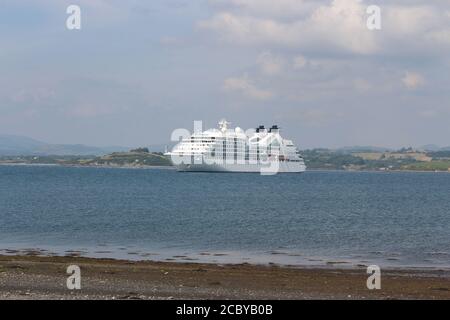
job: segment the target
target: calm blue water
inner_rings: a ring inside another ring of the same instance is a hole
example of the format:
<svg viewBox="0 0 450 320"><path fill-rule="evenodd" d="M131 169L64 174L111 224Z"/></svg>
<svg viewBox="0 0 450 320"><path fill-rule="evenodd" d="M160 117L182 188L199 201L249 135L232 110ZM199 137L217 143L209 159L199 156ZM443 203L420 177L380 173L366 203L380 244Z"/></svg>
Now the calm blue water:
<svg viewBox="0 0 450 320"><path fill-rule="evenodd" d="M254 174L199 173L181 173L166 169L128 169L80 168L49 166L0 166L0 249L37 248L58 254L71 250L80 250L84 255L159 260L171 259L222 262L237 262L276 263L302 265L330 265L330 261L347 263L339 266L374 263L386 266L435 267L450 267L450 174L422 173L315 172L269 176Z"/></svg>

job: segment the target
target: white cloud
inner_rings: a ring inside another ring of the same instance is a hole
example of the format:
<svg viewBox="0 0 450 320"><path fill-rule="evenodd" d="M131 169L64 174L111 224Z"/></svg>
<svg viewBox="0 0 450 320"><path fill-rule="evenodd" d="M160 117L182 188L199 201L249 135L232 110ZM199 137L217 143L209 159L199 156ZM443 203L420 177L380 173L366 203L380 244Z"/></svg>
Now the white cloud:
<svg viewBox="0 0 450 320"><path fill-rule="evenodd" d="M297 55L299 56L294 57L293 61L293 65L294 69L301 69L305 67L307 63L307 59L303 56L301 55Z"/></svg>
<svg viewBox="0 0 450 320"><path fill-rule="evenodd" d="M427 38L433 42L435 43L439 43L443 45L450 45L450 28L443 30L434 31L428 34Z"/></svg>
<svg viewBox="0 0 450 320"><path fill-rule="evenodd" d="M50 100L55 97L55 93L53 89L48 88L44 88L38 87L39 88L22 89L12 94L10 98L12 102L17 103L24 103L28 104L39 103Z"/></svg>
<svg viewBox="0 0 450 320"><path fill-rule="evenodd" d="M372 85L365 79L361 78L358 78L353 81L353 82L355 89L356 89L361 92L366 92L371 89L372 89Z"/></svg>
<svg viewBox="0 0 450 320"><path fill-rule="evenodd" d="M267 90L258 89L248 77L249 76L245 75L241 77L233 77L225 79L223 86L223 89L228 92L239 92L245 96L253 99L260 100L265 100L269 99L273 97L273 93Z"/></svg>
<svg viewBox="0 0 450 320"><path fill-rule="evenodd" d="M325 48L342 51L366 54L376 51L375 35L366 28L365 13L365 6L358 0L335 0L329 5L323 5L318 7L307 17L288 21L274 17L270 18L262 18L257 15L241 15L230 12L220 12L209 19L198 23L199 27L217 32L223 40L235 43L250 45L273 45L294 47Z"/></svg>
<svg viewBox="0 0 450 320"><path fill-rule="evenodd" d="M279 56L274 56L272 53L268 52L263 52L263 53L259 55L257 59L257 63L260 67L262 72L263 73L267 75L274 75L279 74L282 70L284 66L285 63L283 58Z"/></svg>
<svg viewBox="0 0 450 320"><path fill-rule="evenodd" d="M229 12L221 12L208 20L200 21L198 24L199 28L208 29L218 33L222 39L229 42L247 45L262 44L288 44L292 42L289 33L289 26L278 24L276 21L268 19L261 19L248 16L239 16Z"/></svg>
<svg viewBox="0 0 450 320"><path fill-rule="evenodd" d="M332 55L336 52L369 55L382 53L421 54L425 52L441 55L447 51L431 49L433 44L447 49L450 42L448 24L449 12L427 2L411 4L396 0L381 4L382 14L382 31L368 31L366 9L371 2L367 0L331 0L309 1L281 0L277 1L267 0L231 0L227 1L217 0L212 2L222 6L212 6L217 10L213 16L198 23L199 27L213 32L219 35L219 39L230 43L251 46L300 48L304 51L319 52Z"/></svg>
<svg viewBox="0 0 450 320"><path fill-rule="evenodd" d="M273 16L280 17L296 17L304 15L310 11L314 4L310 1L300 0L231 0L210 0L209 2L215 7L219 9L234 10L246 14L273 17Z"/></svg>
<svg viewBox="0 0 450 320"><path fill-rule="evenodd" d="M389 34L405 36L406 35L419 35L431 28L436 27L438 12L435 8L428 6L396 6L389 6L384 10L383 10L385 29Z"/></svg>
<svg viewBox="0 0 450 320"><path fill-rule="evenodd" d="M376 52L378 48L375 39L375 33L367 29L366 24L367 15L366 14L366 7L360 0L335 0L329 5L324 5L318 8L306 22L312 36L318 37L318 41L323 41L329 44L330 46L354 53L365 54Z"/></svg>
<svg viewBox="0 0 450 320"><path fill-rule="evenodd" d="M402 83L405 84L403 85L410 89L414 89L418 87L423 85L425 82L425 80L422 75L418 74L419 73L407 71L402 79Z"/></svg>

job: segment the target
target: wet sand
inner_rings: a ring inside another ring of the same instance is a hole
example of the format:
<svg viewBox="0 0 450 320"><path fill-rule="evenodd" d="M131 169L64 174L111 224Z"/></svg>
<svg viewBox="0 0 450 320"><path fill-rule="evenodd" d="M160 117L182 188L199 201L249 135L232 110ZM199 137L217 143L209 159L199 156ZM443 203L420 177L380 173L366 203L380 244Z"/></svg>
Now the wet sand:
<svg viewBox="0 0 450 320"><path fill-rule="evenodd" d="M58 257L44 257L29 255L0 255L0 299L450 299L450 270L401 270L397 269L381 270L381 290L368 290L366 286L367 275L365 268L343 269L331 268L297 268L241 264L232 264L224 265L197 263L138 261L87 258L74 256ZM81 268L81 290L68 290L66 286L67 277L66 268L74 263Z"/></svg>

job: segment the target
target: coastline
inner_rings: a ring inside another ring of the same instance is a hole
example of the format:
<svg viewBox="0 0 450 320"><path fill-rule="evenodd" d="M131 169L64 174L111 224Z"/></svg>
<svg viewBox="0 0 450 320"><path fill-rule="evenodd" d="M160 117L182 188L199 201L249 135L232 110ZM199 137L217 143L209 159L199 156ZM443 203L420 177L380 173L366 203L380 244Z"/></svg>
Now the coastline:
<svg viewBox="0 0 450 320"><path fill-rule="evenodd" d="M434 251L427 252L427 257L422 259L401 254L397 252L377 251L372 251L364 255L356 252L352 254L342 255L330 255L307 252L280 247L276 249L247 251L236 250L213 250L202 248L187 250L179 248L169 248L155 247L151 248L132 245L113 246L102 243L95 246L47 246L39 247L24 244L10 243L0 249L0 256L18 256L41 257L72 257L76 258L122 260L137 262L141 261L187 263L214 264L222 265L245 264L260 266L275 266L283 268L302 269L338 269L355 270L373 265L379 266L384 270L425 271L445 271L450 273L450 262L448 258L450 253L446 252Z"/></svg>
<svg viewBox="0 0 450 320"><path fill-rule="evenodd" d="M391 269L382 271L382 288L378 290L367 290L366 283L368 275L365 268L351 269L321 268L293 268L289 267L253 265L245 263L235 264L210 264L206 263L138 261L74 257L50 257L15 255L0 255L0 299L433 299L450 299L450 270L417 270ZM67 277L66 268L74 264L81 268L82 290L68 290L66 286Z"/></svg>
<svg viewBox="0 0 450 320"><path fill-rule="evenodd" d="M34 163L12 163L0 162L0 166L32 166L40 167L38 166L53 167L82 168L95 168L118 169L155 169L176 170L175 166L143 165L134 166L108 165L84 165L74 164ZM436 170L380 170L365 170L367 169L359 170L332 169L324 168L317 168L309 169L307 168L305 172L331 172L366 173L439 173L450 174L450 171Z"/></svg>

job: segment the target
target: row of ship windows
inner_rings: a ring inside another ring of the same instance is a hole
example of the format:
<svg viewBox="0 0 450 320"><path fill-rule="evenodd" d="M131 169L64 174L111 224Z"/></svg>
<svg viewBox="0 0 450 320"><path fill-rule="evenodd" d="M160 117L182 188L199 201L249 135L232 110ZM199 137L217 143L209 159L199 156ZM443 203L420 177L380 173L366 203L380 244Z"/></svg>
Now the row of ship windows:
<svg viewBox="0 0 450 320"><path fill-rule="evenodd" d="M249 149L251 151L262 150L260 151L266 150L266 148L226 148L225 152L240 152L245 150L247 153ZM202 150L206 151L209 150L204 147L191 147L189 148L178 148L178 150L183 150L187 151L192 150ZM225 149L221 148L216 148L218 149L213 149L210 151L214 152L214 151L218 152L220 151L221 152ZM276 148L267 149L268 150L272 150L276 151L280 149L277 148ZM290 152L288 151L287 153L297 154L297 152L292 151Z"/></svg>
<svg viewBox="0 0 450 320"><path fill-rule="evenodd" d="M223 139L225 138L211 140L207 139L198 138L192 139L194 138L189 138L184 140L184 141L189 142L207 142L209 143L216 142L231 141L229 142L240 141L246 141L248 140L243 138L229 139Z"/></svg>
<svg viewBox="0 0 450 320"><path fill-rule="evenodd" d="M221 139L213 140L195 139L186 139L188 140L184 140L184 142L197 143L209 143L207 144L216 143L221 143L226 142L227 144L242 143L247 143L247 139L235 139L237 140L231 139ZM290 146L294 146L292 145L287 145Z"/></svg>
<svg viewBox="0 0 450 320"><path fill-rule="evenodd" d="M237 141L236 143L234 142L226 142L225 145L229 146L240 145L247 145L246 141ZM192 142L192 145L201 145L208 146L212 144L205 141L199 141L197 142ZM224 143L216 143L216 145L220 146L224 144ZM271 145L279 145L278 143L274 143Z"/></svg>
<svg viewBox="0 0 450 320"><path fill-rule="evenodd" d="M223 152L223 150L210 151L209 150L207 154L216 155L224 155L224 154L228 156L240 155L249 154L253 155L262 154L266 154L266 152L264 151L260 151L252 149L253 150L244 150L246 151L240 150L229 150L225 152ZM200 148L196 149L197 148L193 148L185 150L181 149L177 151L180 153L186 153L188 154L193 151L196 152L200 152L202 153L206 151L206 150ZM297 153L287 152L289 153L285 153L286 156L290 157L294 157L301 156Z"/></svg>
<svg viewBox="0 0 450 320"><path fill-rule="evenodd" d="M244 158L245 157L221 157L224 159L233 159L237 160L237 159L241 160L245 159L246 160L251 160L249 159L255 160L259 160L260 158L264 160L267 160L267 157L260 157L254 156L252 157L248 155ZM295 159L281 158L281 157L277 159L281 162L304 162L303 160ZM209 159L216 159L219 157L210 156L205 158Z"/></svg>
<svg viewBox="0 0 450 320"><path fill-rule="evenodd" d="M232 154L230 155L238 154L242 154L246 153L253 154L262 153L260 154L266 153L265 150L258 151L257 149L239 150L240 149L232 150L226 150L224 153L222 149L217 149L219 150L214 150L208 151L209 152L207 153L216 154ZM186 149L178 149L178 152L183 152L188 153L192 151L205 152L208 150L202 149L204 148L188 148ZM299 155L298 153L292 152L287 152L286 155L295 156ZM277 150L272 150L275 151Z"/></svg>
<svg viewBox="0 0 450 320"><path fill-rule="evenodd" d="M189 142L203 142L207 143L218 142L228 141L231 142L238 141L246 142L247 140L247 138L237 138L239 137L233 138L227 138L219 137L215 138L195 137L192 137L185 139L182 141ZM293 146L292 142L291 144L290 142L289 146ZM258 139L257 137L256 140Z"/></svg>
<svg viewBox="0 0 450 320"><path fill-rule="evenodd" d="M278 156L280 160L286 160L292 157L295 158L299 157L295 154L288 154L282 155L270 154L255 152L250 152L242 153L244 152L229 153L215 152L211 152L213 153L201 154L205 157L210 158L218 157L231 158L244 158L252 157L250 158L263 157L267 157ZM180 152L179 156L183 156L183 152ZM291 160L289 161L293 161L295 160ZM185 155L189 155L189 152L188 154Z"/></svg>
<svg viewBox="0 0 450 320"><path fill-rule="evenodd" d="M215 148L221 148L225 147L228 149L233 148L236 146L241 148L246 147L252 146L252 148L256 148L258 146L256 145L251 145L242 143L239 143L235 144L224 144L226 145L220 144L214 145ZM210 144L190 144L192 145L187 145L179 146L185 148L205 147L212 147L212 145ZM278 144L272 144L267 147L279 148L281 146Z"/></svg>

